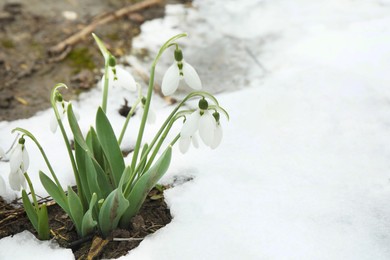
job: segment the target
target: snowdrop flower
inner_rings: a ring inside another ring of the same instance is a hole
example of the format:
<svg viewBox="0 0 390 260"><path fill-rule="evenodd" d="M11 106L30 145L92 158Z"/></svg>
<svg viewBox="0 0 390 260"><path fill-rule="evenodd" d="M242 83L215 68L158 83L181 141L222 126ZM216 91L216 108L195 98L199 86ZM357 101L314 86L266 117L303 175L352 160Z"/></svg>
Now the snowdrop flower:
<svg viewBox="0 0 390 260"><path fill-rule="evenodd" d="M57 108L60 118L61 121L65 118L67 114L67 110L69 103L69 102L63 100L61 95L58 95L58 99L56 103ZM58 122L54 112L50 119L50 128L53 134L54 133L55 133L58 127ZM77 120L79 120L80 117L78 113L73 109L74 114Z"/></svg>
<svg viewBox="0 0 390 260"><path fill-rule="evenodd" d="M13 149L11 152L10 159L10 167L9 182L12 189L16 191L20 191L21 187L25 188L26 186L26 181L24 175L24 174L27 170L29 165L29 157L26 149L24 143L25 142L24 137L20 138L18 143Z"/></svg>
<svg viewBox="0 0 390 260"><path fill-rule="evenodd" d="M222 140L223 134L222 128L219 120L220 116L218 112L214 112L213 115L213 116L215 119L216 126L214 130L213 140L210 146L213 149L217 148L220 144Z"/></svg>
<svg viewBox="0 0 390 260"><path fill-rule="evenodd" d="M118 87L131 90L132 91L136 91L137 89L137 85L135 80L131 74L126 70L120 67L113 67L113 69L109 70L109 86ZM104 84L105 76L103 74L102 81L102 87Z"/></svg>
<svg viewBox="0 0 390 260"><path fill-rule="evenodd" d="M174 55L175 61L168 69L165 73L163 77L161 89L163 94L166 96L170 95L174 93L178 87L181 79L184 79L188 86L196 90L200 90L202 87L201 81L195 69L189 64L183 60L183 55L181 49L176 49Z"/></svg>
<svg viewBox="0 0 390 260"><path fill-rule="evenodd" d="M196 148L200 147L199 146L198 140L196 134L193 135L189 137L181 137L179 140L179 148L180 152L184 154L185 153L189 150L190 145L192 142L192 145Z"/></svg>
<svg viewBox="0 0 390 260"><path fill-rule="evenodd" d="M204 99L199 100L199 108L190 115L184 123L180 133L179 147L181 151L187 151L189 144L189 138L193 138L196 132L199 131L200 137L204 144L214 149L219 145L222 139L222 129L219 123L219 113L216 112L212 115L208 110L208 102Z"/></svg>

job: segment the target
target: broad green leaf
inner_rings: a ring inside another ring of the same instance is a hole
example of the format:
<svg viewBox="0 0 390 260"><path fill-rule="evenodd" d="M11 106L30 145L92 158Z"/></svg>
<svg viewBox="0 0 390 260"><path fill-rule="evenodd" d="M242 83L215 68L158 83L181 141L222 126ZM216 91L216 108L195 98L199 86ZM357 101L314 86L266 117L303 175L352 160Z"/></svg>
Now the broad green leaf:
<svg viewBox="0 0 390 260"><path fill-rule="evenodd" d="M105 155L110 166L111 172L113 176L114 181L114 185L117 187L121 177L121 175L125 167L124 159L122 154L114 132L108 119L105 114L101 108L99 108L96 117L96 129L98 138Z"/></svg>
<svg viewBox="0 0 390 260"><path fill-rule="evenodd" d="M91 233L97 225L97 223L93 218L93 212L92 212L97 200L97 196L96 193L93 193L89 206L89 208L85 214L82 220L82 226L81 230L82 236L83 237Z"/></svg>
<svg viewBox="0 0 390 260"><path fill-rule="evenodd" d="M23 188L22 193L22 199L24 208L28 217L34 228L34 229L38 231L38 216L36 211L29 199L27 194L25 190Z"/></svg>
<svg viewBox="0 0 390 260"><path fill-rule="evenodd" d="M127 227L131 218L137 214L150 190L155 186L158 181L165 173L169 167L172 153L172 148L168 147L152 167L139 178L134 185L127 199L131 203L123 215L120 224L121 227Z"/></svg>
<svg viewBox="0 0 390 260"><path fill-rule="evenodd" d="M81 230L83 217L84 215L84 211L83 206L79 197L73 190L69 185L68 187L68 202L70 211L70 215L76 228L78 234L80 235L82 234Z"/></svg>
<svg viewBox="0 0 390 260"><path fill-rule="evenodd" d="M67 198L63 190L56 185L48 176L41 171L40 170L39 175L42 184L51 197L55 200L64 211L69 215L70 215L69 207L68 205Z"/></svg>
<svg viewBox="0 0 390 260"><path fill-rule="evenodd" d="M96 170L93 163L91 158L87 156L86 156L85 160L88 185L89 185L89 189L92 193L96 193L99 199L102 198L104 198L102 194L101 188L100 188L98 183Z"/></svg>
<svg viewBox="0 0 390 260"><path fill-rule="evenodd" d="M75 155L78 171L80 182L82 186L83 196L85 196L86 201L90 201L92 194L92 193L89 188L87 174L88 176L88 171L87 167L86 162L88 156L85 150L80 146L78 142L75 142L74 147L75 145Z"/></svg>
<svg viewBox="0 0 390 260"><path fill-rule="evenodd" d="M106 198L111 192L114 188L110 180L109 181L109 177L106 173L96 161L97 160L92 159L96 172L97 176L97 181L101 190L102 196L102 197Z"/></svg>
<svg viewBox="0 0 390 260"><path fill-rule="evenodd" d="M102 169L106 168L105 167L104 156L103 151L101 146L97 135L95 129L91 127L89 133L88 131L87 140L88 144L90 148L93 153L95 160L98 162Z"/></svg>
<svg viewBox="0 0 390 260"><path fill-rule="evenodd" d="M99 226L101 231L104 236L108 236L109 232L116 228L121 217L128 207L129 203L123 195L120 186L112 192L110 194L103 203L100 210L99 217Z"/></svg>
<svg viewBox="0 0 390 260"><path fill-rule="evenodd" d="M48 215L47 208L45 203L43 203L40 207L38 214L38 236L40 240L49 240L50 238L49 223L48 219Z"/></svg>

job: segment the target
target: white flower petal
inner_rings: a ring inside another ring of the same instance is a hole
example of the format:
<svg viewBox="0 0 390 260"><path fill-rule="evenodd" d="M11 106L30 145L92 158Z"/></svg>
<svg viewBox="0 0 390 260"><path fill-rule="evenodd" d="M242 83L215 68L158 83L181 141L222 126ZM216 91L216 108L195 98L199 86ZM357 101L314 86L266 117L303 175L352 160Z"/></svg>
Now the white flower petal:
<svg viewBox="0 0 390 260"><path fill-rule="evenodd" d="M21 187L23 187L23 189L26 185L26 182L24 176L19 168L16 172L12 173L9 174L9 182L12 189L16 191L20 191Z"/></svg>
<svg viewBox="0 0 390 260"><path fill-rule="evenodd" d="M183 62L183 69L182 67L183 75L184 79L187 84L192 88L196 90L198 90L202 89L202 86L201 81L195 69L189 64L185 62Z"/></svg>
<svg viewBox="0 0 390 260"><path fill-rule="evenodd" d="M194 134L191 138L193 146L196 148L199 148L199 144L198 139L196 134Z"/></svg>
<svg viewBox="0 0 390 260"><path fill-rule="evenodd" d="M175 61L174 64L172 64L164 74L161 86L162 93L166 96L170 95L174 93L178 87L180 79L180 71Z"/></svg>
<svg viewBox="0 0 390 260"><path fill-rule="evenodd" d="M223 136L223 133L222 128L219 123L216 128L215 128L213 141L210 147L213 149L217 148L220 144Z"/></svg>
<svg viewBox="0 0 390 260"><path fill-rule="evenodd" d="M3 149L0 147L0 158L1 158L5 157L5 153Z"/></svg>
<svg viewBox="0 0 390 260"><path fill-rule="evenodd" d="M50 118L50 129L52 133L55 133L57 129L58 125L57 119L56 119L55 115L52 115Z"/></svg>
<svg viewBox="0 0 390 260"><path fill-rule="evenodd" d="M193 134L197 131L199 126L200 112L199 110L196 110L188 117L184 123L182 128L180 134L182 137L188 137L193 136Z"/></svg>
<svg viewBox="0 0 390 260"><path fill-rule="evenodd" d="M180 152L184 154L185 153L189 150L190 145L191 141L191 138L189 137L180 137L179 142L179 148Z"/></svg>
<svg viewBox="0 0 390 260"><path fill-rule="evenodd" d="M147 123L150 124L154 124L156 121L156 114L153 108L151 107L149 107L149 111L147 119Z"/></svg>
<svg viewBox="0 0 390 260"><path fill-rule="evenodd" d="M214 133L216 125L214 117L208 112L210 111L205 111L203 115L200 117L199 124L199 134L202 140L207 146L211 146L213 142L214 138Z"/></svg>
<svg viewBox="0 0 390 260"><path fill-rule="evenodd" d="M132 91L136 91L137 89L136 82L131 73L124 69L120 67L116 67L116 70L117 80L113 81L113 86L117 87L115 86L121 87L126 89L130 89ZM113 79L114 75L113 74L111 70L111 73L112 75L109 76Z"/></svg>
<svg viewBox="0 0 390 260"><path fill-rule="evenodd" d="M24 145L22 153L22 161L23 159L22 163L23 167L22 168L23 173L26 172L29 166L29 156L26 148Z"/></svg>
<svg viewBox="0 0 390 260"><path fill-rule="evenodd" d="M20 167L21 164L23 159L22 156L22 146L21 144L17 144L12 151L10 157L10 168L11 174L17 172Z"/></svg>

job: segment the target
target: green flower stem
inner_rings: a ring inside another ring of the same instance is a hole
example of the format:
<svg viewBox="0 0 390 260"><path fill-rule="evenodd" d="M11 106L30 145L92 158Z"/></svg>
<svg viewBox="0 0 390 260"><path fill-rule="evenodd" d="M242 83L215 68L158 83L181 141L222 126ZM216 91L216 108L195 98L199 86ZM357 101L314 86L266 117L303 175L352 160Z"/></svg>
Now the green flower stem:
<svg viewBox="0 0 390 260"><path fill-rule="evenodd" d="M50 172L55 182L58 187L61 187L62 192L63 191L62 187L58 179L57 178L55 173L44 151L37 139L34 137L32 133L25 129L19 127L12 130L12 133L16 131L18 131L24 134L30 138L37 146L41 153ZM65 196L65 193L64 194Z"/></svg>
<svg viewBox="0 0 390 260"><path fill-rule="evenodd" d="M174 41L182 37L184 37L188 35L186 33L182 33L175 36L169 39L160 49L152 64L151 68L149 85L145 103L143 116L142 119L140 126L136 143L132 158L131 167L132 172L134 173L135 168L137 161L143 135L146 122L150 106L151 99L153 91L154 82L155 68L157 64L158 61L165 50L171 46Z"/></svg>
<svg viewBox="0 0 390 260"><path fill-rule="evenodd" d="M118 140L118 141L119 146L121 144L125 133L131 117L134 114L135 110L140 102L141 102L141 97L139 97L133 105L126 118L126 120L122 129L120 136Z"/></svg>
<svg viewBox="0 0 390 260"><path fill-rule="evenodd" d="M108 93L109 73L109 64L108 59L105 59L104 76L105 74L104 79L103 93L102 102L102 109L106 114L107 105Z"/></svg>
<svg viewBox="0 0 390 260"><path fill-rule="evenodd" d="M146 172L150 167L153 162L154 159L160 149L160 148L174 123L177 119L181 117L181 115L179 116L177 116L172 119L169 124L166 128L164 132L161 136L157 144L144 169L143 172ZM142 176L142 175L143 174L139 175Z"/></svg>
<svg viewBox="0 0 390 260"><path fill-rule="evenodd" d="M71 161L72 167L74 174L76 182L76 184L78 188L78 194L84 201L84 196L80 196L84 193L83 192L79 175L78 171L73 154L68 137L67 136L65 129L62 123L62 121L57 108L56 102L56 94L58 90L58 89L62 87L67 88L66 84L61 83L57 84L56 84L52 91L51 96L51 104L55 113L56 118L63 137L68 153L69 157Z"/></svg>
<svg viewBox="0 0 390 260"><path fill-rule="evenodd" d="M32 184L31 179L29 177L27 172L25 172L24 175L26 179L31 192L31 196L32 196L36 212L40 211L39 210L39 205L37 200L36 197L35 191Z"/></svg>
<svg viewBox="0 0 390 260"><path fill-rule="evenodd" d="M174 145L180 137L180 134L177 134L177 135L171 142L169 146L173 147Z"/></svg>

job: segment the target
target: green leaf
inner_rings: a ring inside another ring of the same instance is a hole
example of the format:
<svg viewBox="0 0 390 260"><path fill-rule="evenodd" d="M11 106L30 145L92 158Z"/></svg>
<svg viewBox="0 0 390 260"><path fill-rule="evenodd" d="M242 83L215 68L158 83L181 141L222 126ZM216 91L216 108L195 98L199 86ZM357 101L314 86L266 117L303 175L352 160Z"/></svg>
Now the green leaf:
<svg viewBox="0 0 390 260"><path fill-rule="evenodd" d="M92 159L96 172L97 177L97 181L99 185L101 193L102 193L102 197L105 198L109 195L114 188L107 174L106 173L96 161L97 160Z"/></svg>
<svg viewBox="0 0 390 260"><path fill-rule="evenodd" d="M38 236L40 240L49 240L50 238L50 234L49 225L47 208L45 203L43 203L40 207L38 214Z"/></svg>
<svg viewBox="0 0 390 260"><path fill-rule="evenodd" d="M81 231L82 237L83 237L91 233L97 225L97 223L93 218L93 212L92 212L97 200L97 194L95 193L93 193L89 206L89 208L85 214L82 220L82 226Z"/></svg>
<svg viewBox="0 0 390 260"><path fill-rule="evenodd" d="M169 167L172 153L172 148L168 147L152 167L139 178L134 185L127 199L131 203L123 215L120 224L122 228L128 227L130 219L137 214L150 190L155 186L158 181L165 173Z"/></svg>
<svg viewBox="0 0 390 260"><path fill-rule="evenodd" d="M87 175L89 174L87 167L86 162L88 156L85 150L80 146L78 142L75 142L74 147L75 145L75 155L78 171L80 182L82 186L83 196L85 196L86 201L90 201L92 194L92 193L89 188Z"/></svg>
<svg viewBox="0 0 390 260"><path fill-rule="evenodd" d="M96 42L102 54L105 59L109 59L108 58L110 54L110 53L107 49L104 44L100 39L100 38L93 33L92 34L92 35Z"/></svg>
<svg viewBox="0 0 390 260"><path fill-rule="evenodd" d="M117 139L109 121L105 114L101 108L99 108L96 117L96 129L98 138L105 155L110 166L111 172L113 176L114 184L117 187L121 177L122 172L124 171L125 165L124 161Z"/></svg>
<svg viewBox="0 0 390 260"><path fill-rule="evenodd" d="M34 229L38 231L38 216L36 211L29 199L27 194L25 190L23 188L22 193L22 199L24 208L28 217L34 228Z"/></svg>
<svg viewBox="0 0 390 260"><path fill-rule="evenodd" d="M104 236L108 236L109 232L116 228L121 217L128 207L129 203L123 195L120 186L112 192L110 194L103 203L100 210L99 217L99 226L101 231Z"/></svg>
<svg viewBox="0 0 390 260"><path fill-rule="evenodd" d="M68 106L67 111L68 119L70 127L74 136L75 142L77 142L85 151L89 151L89 149L86 142L85 141L79 126L76 118L73 111L72 105L71 102Z"/></svg>
<svg viewBox="0 0 390 260"><path fill-rule="evenodd" d="M41 171L39 171L39 176L42 184L51 197L55 200L64 211L69 215L70 215L69 207L68 205L67 198L63 190L56 185L48 176Z"/></svg>
<svg viewBox="0 0 390 260"><path fill-rule="evenodd" d="M89 132L88 132L86 140L90 148L93 153L95 160L98 162L102 169L106 168L105 167L104 157L103 150L101 146L97 135L95 129L91 127Z"/></svg>
<svg viewBox="0 0 390 260"><path fill-rule="evenodd" d="M70 217L72 218L73 222L74 223L78 234L82 236L82 232L81 230L83 217L84 215L84 211L83 206L79 197L73 190L69 185L68 187L68 201L70 212Z"/></svg>

